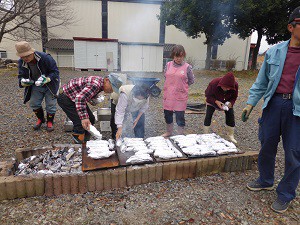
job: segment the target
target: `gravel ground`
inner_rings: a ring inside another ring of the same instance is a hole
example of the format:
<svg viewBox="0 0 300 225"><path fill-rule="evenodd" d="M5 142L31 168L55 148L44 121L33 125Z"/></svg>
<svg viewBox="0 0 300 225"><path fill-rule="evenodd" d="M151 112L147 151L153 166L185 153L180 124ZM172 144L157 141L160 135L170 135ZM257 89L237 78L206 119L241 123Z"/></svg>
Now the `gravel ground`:
<svg viewBox="0 0 300 225"><path fill-rule="evenodd" d="M243 173L225 173L193 179L155 183L97 193L89 193L81 195L68 195L56 197L38 197L5 201L0 202L0 224L191 224L300 224L300 197L295 198L288 211L282 215L275 213L270 209L270 205L276 198L276 191L262 192L250 192L245 188L245 184L258 176L257 169ZM46 132L45 127L39 131L33 131L32 126L35 122L35 117L28 105L23 105L23 89L17 88L17 70L0 70L0 94L1 98L0 113L1 122L0 127L0 155L1 159L13 157L15 148L44 146L54 143L71 143L70 133L64 132L63 127L65 116L60 107L55 118L55 131L51 133ZM236 136L239 148L246 151L251 150L259 150L260 145L257 136L258 127L257 120L261 112L260 108L261 103L254 109L249 120L245 123L241 122L240 115L248 94L249 89L256 77L245 72L236 74L239 84L239 97L234 108L236 113ZM160 95L159 99L151 99L150 109L146 114L146 137L156 136L164 132L165 126ZM217 72L201 71L195 71L196 77L196 83L190 87L190 102L204 102L204 90L211 79L221 74ZM204 118L204 114L188 114L186 118L186 133L201 133ZM216 112L213 117L212 130L221 136L225 136L225 122L224 113ZM98 72L83 72L67 70L61 70L62 83L66 83L70 79L76 77L102 74ZM275 179L277 184L282 176L284 168L283 150L280 143L276 165ZM132 75L164 78L161 73L132 74ZM162 88L164 82L159 82L158 86ZM102 106L108 106L106 101Z"/></svg>

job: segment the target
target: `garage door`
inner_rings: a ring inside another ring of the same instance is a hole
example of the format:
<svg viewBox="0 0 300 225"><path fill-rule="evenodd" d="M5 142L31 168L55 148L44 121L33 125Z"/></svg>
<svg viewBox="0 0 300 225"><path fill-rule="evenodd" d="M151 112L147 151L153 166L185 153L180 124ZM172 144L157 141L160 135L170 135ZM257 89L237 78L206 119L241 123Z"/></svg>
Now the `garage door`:
<svg viewBox="0 0 300 225"><path fill-rule="evenodd" d="M163 68L163 46L141 45L132 45L134 44L126 45L122 44L121 47L121 70L124 71L132 71L155 72L162 72Z"/></svg>

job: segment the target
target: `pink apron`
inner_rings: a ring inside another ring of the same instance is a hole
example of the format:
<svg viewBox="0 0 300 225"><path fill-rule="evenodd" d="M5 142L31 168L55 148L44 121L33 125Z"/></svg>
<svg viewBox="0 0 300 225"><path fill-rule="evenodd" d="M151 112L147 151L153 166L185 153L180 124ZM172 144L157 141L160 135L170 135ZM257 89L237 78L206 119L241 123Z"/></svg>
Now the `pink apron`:
<svg viewBox="0 0 300 225"><path fill-rule="evenodd" d="M184 65L177 67L173 66L173 61L167 63L167 69L165 75L164 91L163 100L163 107L165 110L178 111L185 111L187 105L188 95L188 88L189 88L188 84L187 69L189 65L188 63L184 63Z"/></svg>

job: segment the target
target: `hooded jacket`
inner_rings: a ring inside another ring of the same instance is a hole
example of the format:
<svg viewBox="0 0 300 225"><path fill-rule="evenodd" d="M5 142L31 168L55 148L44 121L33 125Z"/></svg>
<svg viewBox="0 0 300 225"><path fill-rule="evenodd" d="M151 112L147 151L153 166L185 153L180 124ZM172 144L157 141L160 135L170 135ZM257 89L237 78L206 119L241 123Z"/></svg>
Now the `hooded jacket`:
<svg viewBox="0 0 300 225"><path fill-rule="evenodd" d="M217 100L222 102L223 103L227 102L227 101L231 103L232 107L234 105L236 100L238 96L238 84L235 80L234 74L230 72L225 75L225 76L218 78L213 79L209 84L206 90L205 89L206 102L211 105L217 108L219 108L218 107L215 102ZM223 91L222 86L227 88L231 89L227 91Z"/></svg>
<svg viewBox="0 0 300 225"><path fill-rule="evenodd" d="M45 85L50 91L53 95L54 97L57 95L60 83L59 71L56 64L55 60L48 54L42 52L34 51L34 56L37 61L37 66L41 74L42 76L42 74L51 79L51 81ZM29 65L21 59L19 59L18 64L19 73L18 77L19 81L19 87L22 88L21 81L22 78L28 79L32 79L31 74L31 72L29 68ZM25 87L24 96L24 104L30 100L31 94L32 86L27 86L29 87Z"/></svg>

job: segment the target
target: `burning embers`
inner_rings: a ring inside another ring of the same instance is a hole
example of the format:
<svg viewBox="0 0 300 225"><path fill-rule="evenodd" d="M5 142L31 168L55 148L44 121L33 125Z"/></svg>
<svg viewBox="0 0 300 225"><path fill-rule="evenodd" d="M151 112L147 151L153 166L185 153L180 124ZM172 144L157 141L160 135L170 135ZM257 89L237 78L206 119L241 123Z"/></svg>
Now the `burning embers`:
<svg viewBox="0 0 300 225"><path fill-rule="evenodd" d="M41 173L45 174L60 173L75 173L82 172L81 167L82 157L82 153L80 148L77 152L74 148L65 147L59 150L55 149L56 150L49 150L44 153L40 154L41 155L32 156L21 161L15 174L16 175L23 175Z"/></svg>

